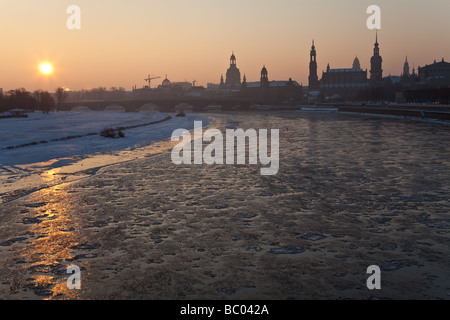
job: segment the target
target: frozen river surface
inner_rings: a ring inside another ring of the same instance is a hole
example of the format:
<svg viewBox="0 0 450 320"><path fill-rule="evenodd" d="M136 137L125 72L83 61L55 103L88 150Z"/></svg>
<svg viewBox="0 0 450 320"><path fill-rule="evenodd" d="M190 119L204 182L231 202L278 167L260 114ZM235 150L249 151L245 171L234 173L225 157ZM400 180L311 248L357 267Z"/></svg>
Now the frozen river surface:
<svg viewBox="0 0 450 320"><path fill-rule="evenodd" d="M261 176L259 165L174 165L170 158L170 142L164 141L153 144L154 150L131 149L124 161L102 166L102 157L96 160L95 170L68 170L40 176L44 184L3 192L0 208L0 298L57 299L61 298L100 299L450 299L450 125L372 117L319 113L243 113L212 116L211 124L222 130L231 124L246 129L280 129L280 170L276 176ZM66 268L73 263L82 269L82 291L68 290ZM372 265L380 266L382 290L367 289L367 268Z"/></svg>

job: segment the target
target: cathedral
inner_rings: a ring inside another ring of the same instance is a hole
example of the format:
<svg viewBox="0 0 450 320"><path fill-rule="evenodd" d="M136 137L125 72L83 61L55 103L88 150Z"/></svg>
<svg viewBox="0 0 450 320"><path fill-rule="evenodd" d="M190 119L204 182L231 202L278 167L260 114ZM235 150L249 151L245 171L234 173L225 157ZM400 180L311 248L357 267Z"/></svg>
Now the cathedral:
<svg viewBox="0 0 450 320"><path fill-rule="evenodd" d="M241 75L240 71L237 67L236 62L236 58L234 54L233 52L232 55L230 59L230 66L226 74L226 80L224 84L223 77L222 75L221 81L221 85L228 89L240 89L241 87Z"/></svg>

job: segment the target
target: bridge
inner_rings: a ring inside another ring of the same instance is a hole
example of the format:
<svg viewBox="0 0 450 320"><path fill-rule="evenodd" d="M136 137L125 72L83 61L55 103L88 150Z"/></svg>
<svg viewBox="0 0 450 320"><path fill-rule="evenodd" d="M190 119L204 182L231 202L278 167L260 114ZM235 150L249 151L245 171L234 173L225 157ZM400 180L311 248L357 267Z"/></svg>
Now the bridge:
<svg viewBox="0 0 450 320"><path fill-rule="evenodd" d="M197 112L203 112L208 110L207 106L220 106L222 111L241 110L248 110L252 104L258 103L258 100L244 99L204 99L200 98L180 97L182 98L164 99L153 99L131 100L105 101L93 101L71 102L67 102L59 109L63 111L69 111L76 107L86 107L93 111L114 110L121 110L127 112L133 112L140 111L142 107L153 105L157 106L160 112L177 112L177 107L186 106L192 106L192 111Z"/></svg>

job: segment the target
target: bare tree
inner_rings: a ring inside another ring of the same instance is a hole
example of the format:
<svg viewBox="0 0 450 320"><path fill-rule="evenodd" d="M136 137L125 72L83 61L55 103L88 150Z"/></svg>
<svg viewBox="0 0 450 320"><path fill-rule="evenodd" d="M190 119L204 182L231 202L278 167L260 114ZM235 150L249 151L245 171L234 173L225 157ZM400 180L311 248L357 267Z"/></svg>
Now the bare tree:
<svg viewBox="0 0 450 320"><path fill-rule="evenodd" d="M23 88L19 88L14 90L9 90L6 95L6 101L5 101L9 108L21 108L26 109L33 110L36 108L37 102L35 98L27 91Z"/></svg>
<svg viewBox="0 0 450 320"><path fill-rule="evenodd" d="M56 90L55 97L56 95L56 103L57 103L56 107L57 111L59 111L64 103L68 96L67 92L64 88L60 87L59 86Z"/></svg>
<svg viewBox="0 0 450 320"><path fill-rule="evenodd" d="M51 109L55 107L55 102L53 98L48 91L36 90L34 93L34 98L36 99L37 103L37 108L43 112L43 113L47 114L49 113Z"/></svg>

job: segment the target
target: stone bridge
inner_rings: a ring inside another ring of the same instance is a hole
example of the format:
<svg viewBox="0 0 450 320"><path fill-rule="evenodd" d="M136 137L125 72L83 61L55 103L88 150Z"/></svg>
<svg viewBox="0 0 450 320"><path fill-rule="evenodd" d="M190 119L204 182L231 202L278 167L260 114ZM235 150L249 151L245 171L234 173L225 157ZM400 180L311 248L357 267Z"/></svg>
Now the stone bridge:
<svg viewBox="0 0 450 320"><path fill-rule="evenodd" d="M109 110L121 110L127 112L134 112L141 111L141 108L146 107L156 106L160 112L176 112L178 107L182 105L187 106L192 106L192 111L197 112L203 112L208 111L209 107L214 110L216 108L210 106L220 106L222 111L241 110L247 110L252 104L257 103L257 101L238 99L218 99L220 100L206 99L181 98L177 99L157 99L135 100L105 101L94 101L72 102L67 102L62 106L61 110L69 111L77 107L86 107L92 110L98 111Z"/></svg>

